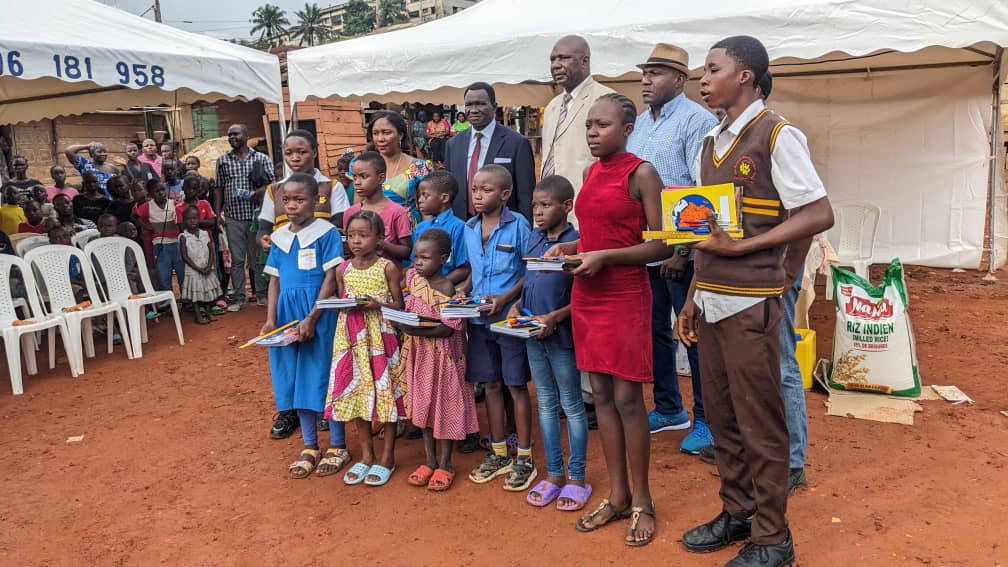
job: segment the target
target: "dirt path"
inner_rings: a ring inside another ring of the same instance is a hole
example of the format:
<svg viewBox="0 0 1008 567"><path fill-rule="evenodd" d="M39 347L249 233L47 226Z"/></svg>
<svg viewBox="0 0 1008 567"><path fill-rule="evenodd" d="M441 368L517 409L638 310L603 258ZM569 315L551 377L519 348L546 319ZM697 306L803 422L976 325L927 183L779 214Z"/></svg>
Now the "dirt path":
<svg viewBox="0 0 1008 567"><path fill-rule="evenodd" d="M0 387L0 477L4 491L0 508L0 565L247 565L363 563L386 565L469 564L491 560L519 564L598 564L633 561L643 565L723 565L735 551L699 556L687 554L677 542L683 531L718 514L716 469L677 451L682 431L653 437L651 473L659 520L657 541L637 551L622 545L623 526L615 525L589 535L573 530L574 515L527 506L522 496L502 491L496 483L477 487L463 478L481 455L458 455L460 479L448 494L436 495L406 485L406 474L421 462L422 443L402 440L397 451L399 468L386 488L346 487L338 477L290 481L285 468L298 452L298 436L281 442L267 439L273 402L264 349L237 351L226 339L250 336L261 326L262 311L253 307L206 327L185 322L187 346L178 345L168 321L153 326L144 359L128 363L121 351L87 361L85 377L70 379L63 360L54 371L25 379L25 396L15 397ZM801 565L1008 565L1008 531L1002 522L1008 505L1008 419L997 412L1008 408L1008 351L1003 324L1008 314L1008 273L996 284L982 284L977 274L913 268L908 279L923 382L957 385L978 402L972 408L927 401L912 427L824 416L823 394L808 393L810 441L807 469L810 485L790 501L789 516ZM820 300L813 309L812 322L820 334L819 355L828 357L833 319L831 306ZM596 491L593 504L607 491L599 439L591 434L588 473ZM73 435L85 435L82 443L65 443Z"/></svg>

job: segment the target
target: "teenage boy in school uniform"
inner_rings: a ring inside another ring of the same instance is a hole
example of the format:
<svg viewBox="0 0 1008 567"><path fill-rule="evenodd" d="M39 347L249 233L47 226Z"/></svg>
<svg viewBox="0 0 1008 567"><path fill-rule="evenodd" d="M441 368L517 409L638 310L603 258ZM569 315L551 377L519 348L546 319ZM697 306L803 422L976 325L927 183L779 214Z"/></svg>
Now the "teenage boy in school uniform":
<svg viewBox="0 0 1008 567"><path fill-rule="evenodd" d="M538 474L531 456L531 401L527 386L530 374L524 339L491 332L488 325L504 319L511 305L520 295L524 281L525 267L522 257L531 231L529 223L520 213L513 212L506 206L512 190L512 178L507 169L498 165L486 165L475 174L471 193L475 216L466 222L465 243L472 275L460 286L462 292L490 299L493 305L485 316L471 320L468 330L467 379L471 382L484 383L490 433L491 449L484 460L469 476L471 481L482 484L506 474L504 489L511 491L525 491ZM517 458L510 459L506 442L504 392L506 386L514 401L516 430L518 439Z"/></svg>
<svg viewBox="0 0 1008 567"><path fill-rule="evenodd" d="M715 454L721 482L722 511L716 518L685 533L682 542L690 552L711 552L748 537L749 543L726 565L735 567L791 565L794 560L793 540L785 518L788 486L788 434L781 388L780 346L781 296L787 283L784 257L789 246L805 249L807 240L832 226L833 216L826 192L810 158L805 135L764 106L756 85L769 68L769 56L760 41L748 36L734 36L715 43L707 57L700 92L709 107L725 109L726 117L706 137L697 163L697 183L732 183L742 191L741 203L744 238L734 241L712 221L710 239L697 244L691 296L678 320L678 333L685 344L699 344L703 397L715 443Z"/></svg>

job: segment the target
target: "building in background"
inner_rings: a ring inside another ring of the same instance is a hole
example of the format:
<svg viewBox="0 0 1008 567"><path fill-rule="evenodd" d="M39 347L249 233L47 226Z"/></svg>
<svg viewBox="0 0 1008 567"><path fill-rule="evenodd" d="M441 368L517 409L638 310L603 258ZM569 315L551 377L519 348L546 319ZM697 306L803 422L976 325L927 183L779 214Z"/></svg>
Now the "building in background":
<svg viewBox="0 0 1008 567"><path fill-rule="evenodd" d="M406 0L405 6L409 22L387 27L398 29L415 25L452 15L475 4L480 0ZM344 17L347 4L349 0L344 0L320 9L322 25L329 28L334 39L344 36ZM297 44L299 39L295 33L289 31L283 35L271 39L271 44L288 45ZM378 7L378 0L365 0L377 13ZM380 28L376 31L386 31Z"/></svg>

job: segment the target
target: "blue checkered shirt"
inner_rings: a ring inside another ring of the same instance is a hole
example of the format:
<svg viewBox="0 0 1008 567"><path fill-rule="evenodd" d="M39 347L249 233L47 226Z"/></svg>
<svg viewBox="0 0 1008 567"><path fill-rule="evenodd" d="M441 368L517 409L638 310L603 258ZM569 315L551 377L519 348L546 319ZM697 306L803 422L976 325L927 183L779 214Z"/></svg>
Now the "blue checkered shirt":
<svg viewBox="0 0 1008 567"><path fill-rule="evenodd" d="M218 159L216 167L216 179L223 193L223 212L226 217L237 220L252 220L255 206L251 201L251 195L257 188L251 186L249 179L254 163L261 161L270 182L274 181L274 168L268 156L249 147L249 152L244 160L240 159L234 149Z"/></svg>
<svg viewBox="0 0 1008 567"><path fill-rule="evenodd" d="M682 93L663 106L658 118L654 119L650 107L639 115L635 123L635 128L628 141L627 150L654 165L665 186L696 186L697 175L694 170L696 157L700 152L705 135L717 125L717 118L701 105L689 99Z"/></svg>

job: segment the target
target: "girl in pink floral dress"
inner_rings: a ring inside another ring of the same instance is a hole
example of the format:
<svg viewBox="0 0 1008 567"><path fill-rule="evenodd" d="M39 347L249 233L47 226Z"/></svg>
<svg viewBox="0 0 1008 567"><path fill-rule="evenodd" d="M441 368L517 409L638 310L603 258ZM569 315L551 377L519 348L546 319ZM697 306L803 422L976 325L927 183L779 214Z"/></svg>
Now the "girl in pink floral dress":
<svg viewBox="0 0 1008 567"><path fill-rule="evenodd" d="M401 360L405 367L409 404L413 424L423 430L427 463L419 467L410 475L408 482L415 486L424 486L433 491L444 491L450 487L454 478L452 459L453 440L464 440L467 433L478 430L473 385L465 380L464 319L442 319L440 325L422 328L399 326L405 334ZM406 301L406 311L432 318L440 318L439 304L451 299L455 286L442 274L442 266L452 254L452 240L444 229L432 228L422 233L414 247L414 267L409 270L406 282L409 295Z"/></svg>

